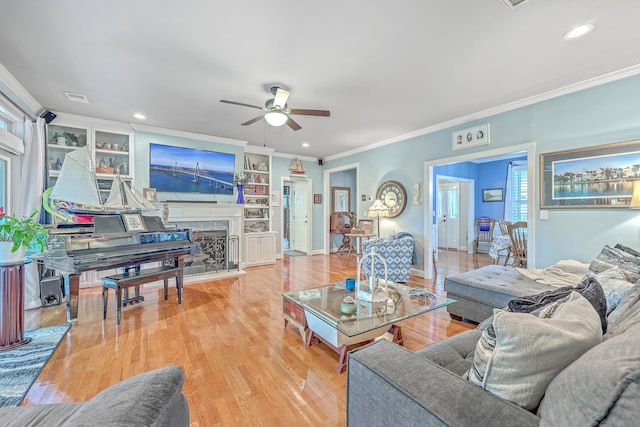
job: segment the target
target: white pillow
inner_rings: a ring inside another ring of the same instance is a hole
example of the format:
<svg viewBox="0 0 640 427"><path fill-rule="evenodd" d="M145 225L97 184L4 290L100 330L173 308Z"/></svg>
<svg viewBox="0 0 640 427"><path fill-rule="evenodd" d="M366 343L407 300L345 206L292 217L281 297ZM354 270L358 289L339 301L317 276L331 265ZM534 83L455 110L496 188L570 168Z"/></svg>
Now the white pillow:
<svg viewBox="0 0 640 427"><path fill-rule="evenodd" d="M492 326L484 331L476 347L473 364L468 377L471 382L494 394L519 405L528 410L536 409L548 385L557 374L592 347L601 342L602 332L599 316L588 300L576 292L572 292L567 298L552 304L544 310L543 316L551 316L547 318L540 318L532 314L507 312L495 309Z"/></svg>
<svg viewBox="0 0 640 427"><path fill-rule="evenodd" d="M631 287L633 287L634 283L628 282L624 273L619 267L614 267L600 273L595 276L598 282L603 289L605 295L607 306L607 315L611 313L617 306L622 298Z"/></svg>

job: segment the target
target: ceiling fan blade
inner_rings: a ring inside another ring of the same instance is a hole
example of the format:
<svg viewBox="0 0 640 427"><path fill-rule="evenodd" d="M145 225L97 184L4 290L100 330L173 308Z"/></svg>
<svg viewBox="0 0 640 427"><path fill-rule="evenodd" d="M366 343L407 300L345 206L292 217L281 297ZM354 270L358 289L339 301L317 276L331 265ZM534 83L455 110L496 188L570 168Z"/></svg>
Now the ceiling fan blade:
<svg viewBox="0 0 640 427"><path fill-rule="evenodd" d="M286 124L292 129L295 131L300 130L301 128L301 126L290 117L288 117Z"/></svg>
<svg viewBox="0 0 640 427"><path fill-rule="evenodd" d="M247 126L252 124L262 119L265 116L261 115L241 124L243 126Z"/></svg>
<svg viewBox="0 0 640 427"><path fill-rule="evenodd" d="M280 88L277 88L276 92L274 97L273 104L272 104L274 108L283 109L285 108L290 92Z"/></svg>
<svg viewBox="0 0 640 427"><path fill-rule="evenodd" d="M249 104L232 101L224 100L220 100L220 102L225 103L236 105L249 107L251 108L262 109L262 107Z"/></svg>
<svg viewBox="0 0 640 427"><path fill-rule="evenodd" d="M329 117L330 115L330 111L326 110L301 109L292 109L289 113L289 114L296 115L301 115L318 116Z"/></svg>

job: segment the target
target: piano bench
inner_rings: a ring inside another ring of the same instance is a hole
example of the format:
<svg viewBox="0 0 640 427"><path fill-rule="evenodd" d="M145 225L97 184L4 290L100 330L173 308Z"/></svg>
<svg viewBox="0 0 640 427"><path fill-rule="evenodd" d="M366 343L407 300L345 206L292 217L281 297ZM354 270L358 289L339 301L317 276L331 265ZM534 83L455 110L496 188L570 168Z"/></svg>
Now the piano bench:
<svg viewBox="0 0 640 427"><path fill-rule="evenodd" d="M108 299L108 289L114 289L116 298L116 325L120 324L123 300L122 297L122 290L132 287L137 287L143 284L159 280L164 280L164 299L168 300L168 280L175 277L178 297L178 303L181 304L182 300L183 274L183 269L179 267L167 266L162 266L154 268L130 270L126 273L108 276L102 278L102 293L103 319L106 319Z"/></svg>

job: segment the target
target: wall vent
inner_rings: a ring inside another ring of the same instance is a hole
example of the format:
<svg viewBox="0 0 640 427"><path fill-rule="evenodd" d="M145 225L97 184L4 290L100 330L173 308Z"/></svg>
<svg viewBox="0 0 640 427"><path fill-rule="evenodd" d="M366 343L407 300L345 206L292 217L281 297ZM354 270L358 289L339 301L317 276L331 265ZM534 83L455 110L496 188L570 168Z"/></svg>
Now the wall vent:
<svg viewBox="0 0 640 427"><path fill-rule="evenodd" d="M528 2L530 0L501 0L504 5L511 10L515 9L516 7Z"/></svg>
<svg viewBox="0 0 640 427"><path fill-rule="evenodd" d="M79 94L64 91L64 93L69 101L82 103L85 104L89 104L89 102L86 96Z"/></svg>

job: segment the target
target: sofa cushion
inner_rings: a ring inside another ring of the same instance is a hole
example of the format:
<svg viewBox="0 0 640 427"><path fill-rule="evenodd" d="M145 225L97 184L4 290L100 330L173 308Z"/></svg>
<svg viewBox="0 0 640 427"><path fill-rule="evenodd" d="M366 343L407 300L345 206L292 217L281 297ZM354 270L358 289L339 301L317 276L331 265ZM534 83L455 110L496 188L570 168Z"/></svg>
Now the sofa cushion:
<svg viewBox="0 0 640 427"><path fill-rule="evenodd" d="M442 341L435 343L414 352L418 355L425 358L442 367L458 375L464 375L471 367L476 345L482 333L481 330L475 329L460 333Z"/></svg>
<svg viewBox="0 0 640 427"><path fill-rule="evenodd" d="M596 281L601 285L606 299L607 311L607 316L615 309L626 292L633 286L632 282L627 281L625 275L619 267L615 267L604 271L596 275L589 273L588 276L593 276Z"/></svg>
<svg viewBox="0 0 640 427"><path fill-rule="evenodd" d="M622 270L626 277L627 281L634 283L640 279L640 257L637 257L632 254L621 249L615 248L605 245L601 252L590 264L589 269L594 273L598 274L606 270L617 266Z"/></svg>
<svg viewBox="0 0 640 427"><path fill-rule="evenodd" d="M589 349L600 342L602 334L600 318L592 306L583 296L576 292L572 292L565 298L537 310L538 317L532 314L518 313L496 310L492 326L485 330L477 344L472 367L469 373L469 380L482 388L529 410L536 409L549 383L559 372Z"/></svg>
<svg viewBox="0 0 640 427"><path fill-rule="evenodd" d="M186 398L181 392L184 378L181 368L176 366L172 366L146 372L127 379L104 390L82 405L68 421L69 425L102 425L135 426L165 426L169 427L189 425L189 410Z"/></svg>
<svg viewBox="0 0 640 427"><path fill-rule="evenodd" d="M615 426L625 426L638 425L638 402L640 402L640 332L640 325L636 325L625 334L610 339L591 349L557 375L549 385L537 413L541 418L541 425L566 426L608 425Z"/></svg>
<svg viewBox="0 0 640 427"><path fill-rule="evenodd" d="M531 313L542 308L567 296L573 291L578 292L589 301L600 317L602 331L604 334L607 330L607 305L604 292L598 281L593 276L587 276L575 287L565 287L559 288L533 295L515 298L509 302L507 311L523 313Z"/></svg>

